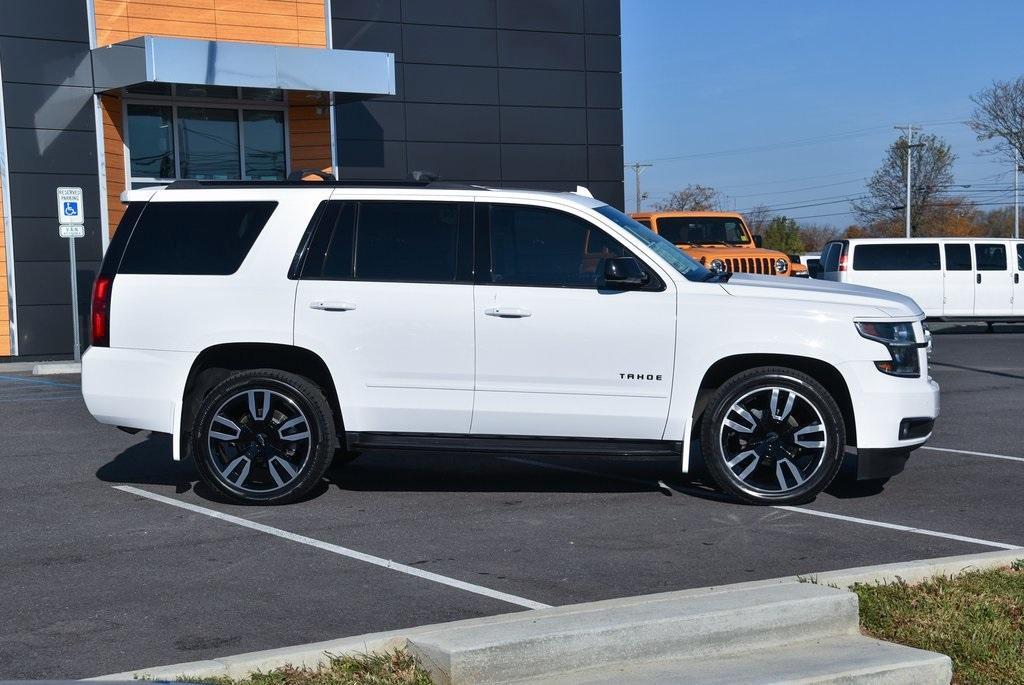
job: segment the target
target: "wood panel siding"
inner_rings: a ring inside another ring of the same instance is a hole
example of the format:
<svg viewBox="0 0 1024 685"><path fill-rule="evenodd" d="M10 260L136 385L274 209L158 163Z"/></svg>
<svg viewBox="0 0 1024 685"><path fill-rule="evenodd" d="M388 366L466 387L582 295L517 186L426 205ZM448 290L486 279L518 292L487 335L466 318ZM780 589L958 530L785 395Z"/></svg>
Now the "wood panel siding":
<svg viewBox="0 0 1024 685"><path fill-rule="evenodd" d="M291 169L318 169L328 172L332 171L331 154L330 116L329 102L326 94L295 91L289 92L288 124L290 141Z"/></svg>
<svg viewBox="0 0 1024 685"><path fill-rule="evenodd" d="M106 170L106 190L108 210L109 234L113 235L124 213L124 207L121 203L120 195L126 188L126 162L124 153L122 101L119 96L104 93L101 97L104 143L104 154Z"/></svg>
<svg viewBox="0 0 1024 685"><path fill-rule="evenodd" d="M146 35L252 42L307 47L326 47L326 28L323 0L95 0L97 43L102 46Z"/></svg>
<svg viewBox="0 0 1024 685"><path fill-rule="evenodd" d="M0 357L11 356L10 318L9 303L8 276L6 256L6 242L4 218L5 214L5 208L3 202L3 189L0 185ZM1 185L4 179L0 178Z"/></svg>

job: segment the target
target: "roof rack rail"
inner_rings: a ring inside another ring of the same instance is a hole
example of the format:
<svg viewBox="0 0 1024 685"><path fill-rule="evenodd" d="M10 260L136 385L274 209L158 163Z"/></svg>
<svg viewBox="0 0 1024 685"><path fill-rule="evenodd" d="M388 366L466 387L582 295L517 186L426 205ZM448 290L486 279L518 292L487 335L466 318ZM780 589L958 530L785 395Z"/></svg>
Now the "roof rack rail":
<svg viewBox="0 0 1024 685"><path fill-rule="evenodd" d="M334 180L312 181L290 180L273 181L184 179L174 181L167 185L167 189L177 190L215 188L255 188L278 187L320 187L325 186L336 187L379 188L427 188L432 189L481 190L488 189L484 186L460 183L406 180L401 181L391 180Z"/></svg>

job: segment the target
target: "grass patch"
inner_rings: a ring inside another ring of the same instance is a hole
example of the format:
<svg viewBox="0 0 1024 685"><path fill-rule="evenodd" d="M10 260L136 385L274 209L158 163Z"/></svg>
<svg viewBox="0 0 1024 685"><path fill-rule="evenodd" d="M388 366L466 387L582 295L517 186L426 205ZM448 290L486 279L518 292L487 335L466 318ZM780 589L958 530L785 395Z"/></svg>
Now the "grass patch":
<svg viewBox="0 0 1024 685"><path fill-rule="evenodd" d="M431 678L414 657L401 650L396 650L385 653L349 656L328 655L328 661L317 668L285 666L265 673L257 672L245 678L237 679L224 676L199 678L186 676L177 679L181 681L217 685L431 685Z"/></svg>
<svg viewBox="0 0 1024 685"><path fill-rule="evenodd" d="M915 585L899 582L881 585L856 585L852 588L859 596L861 625L864 632L876 638L949 655L954 663L954 683L966 685L998 683L1024 684L1024 564L1017 562L1011 568L967 573L954 578L940 577Z"/></svg>

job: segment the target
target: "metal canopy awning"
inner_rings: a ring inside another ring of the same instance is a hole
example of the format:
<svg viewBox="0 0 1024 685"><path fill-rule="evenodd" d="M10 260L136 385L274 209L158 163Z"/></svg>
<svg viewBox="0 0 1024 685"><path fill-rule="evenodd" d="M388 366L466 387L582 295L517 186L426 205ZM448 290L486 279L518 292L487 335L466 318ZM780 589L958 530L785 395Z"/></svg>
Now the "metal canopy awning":
<svg viewBox="0 0 1024 685"><path fill-rule="evenodd" d="M95 92L102 92L145 83L171 83L347 93L358 95L395 95L394 54L383 52L288 47L260 44L148 36L142 36L131 40L93 49L91 53Z"/></svg>

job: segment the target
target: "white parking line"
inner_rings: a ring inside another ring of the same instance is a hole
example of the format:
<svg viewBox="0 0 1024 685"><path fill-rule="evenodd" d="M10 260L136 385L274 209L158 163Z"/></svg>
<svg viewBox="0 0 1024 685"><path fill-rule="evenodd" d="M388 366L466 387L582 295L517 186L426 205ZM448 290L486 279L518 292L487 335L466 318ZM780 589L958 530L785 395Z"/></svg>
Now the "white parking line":
<svg viewBox="0 0 1024 685"><path fill-rule="evenodd" d="M530 609L551 608L549 605L433 573L347 548L300 535L211 509L167 497L130 486L111 486L117 490L142 497L274 536L395 571Z"/></svg>
<svg viewBox="0 0 1024 685"><path fill-rule="evenodd" d="M947 539L1003 549L1011 550L1023 548L1019 546L936 531L865 519L792 506L774 505L773 508L798 513L845 521L859 524Z"/></svg>
<svg viewBox="0 0 1024 685"><path fill-rule="evenodd" d="M1024 458L997 454L973 451L961 450L946 448L942 448L927 446L923 446L922 449L942 452L963 454L977 456L1006 460L1024 462Z"/></svg>

